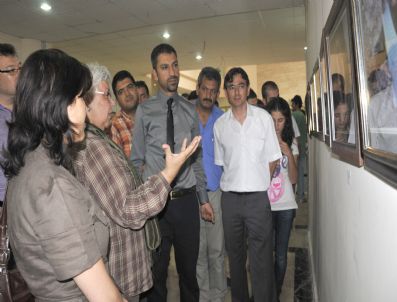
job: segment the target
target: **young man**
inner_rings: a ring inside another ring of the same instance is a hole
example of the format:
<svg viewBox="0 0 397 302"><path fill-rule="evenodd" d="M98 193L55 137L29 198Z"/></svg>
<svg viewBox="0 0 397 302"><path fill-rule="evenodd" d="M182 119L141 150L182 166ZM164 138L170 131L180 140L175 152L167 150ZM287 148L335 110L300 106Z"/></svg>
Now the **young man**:
<svg viewBox="0 0 397 302"><path fill-rule="evenodd" d="M116 73L112 81L112 88L121 109L115 116L112 121L111 130L111 139L122 148L127 158L129 158L131 154L132 136L132 130L134 126L136 109L139 103L139 99L137 90L133 76L127 70L123 70Z"/></svg>
<svg viewBox="0 0 397 302"><path fill-rule="evenodd" d="M16 90L16 86L21 65L14 46L7 44L0 43L0 148L7 146L8 130L7 120L8 122L11 118L12 111ZM2 169L0 169L0 206L2 206L5 196L7 184L7 180ZM0 158L2 158L1 154Z"/></svg>
<svg viewBox="0 0 397 302"><path fill-rule="evenodd" d="M281 155L279 145L271 116L263 109L247 104L247 97L250 88L248 76L242 68L233 68L225 75L224 84L225 93L230 104L231 108L216 121L214 128L215 150L215 164L223 166L223 172L220 185L222 192L221 204L226 247L229 259L231 279L232 301L249 301L246 266L247 253L246 244L248 239L248 248L253 296L255 301L273 301L275 297L274 288L273 257L273 240L272 215L267 191L276 164Z"/></svg>
<svg viewBox="0 0 397 302"><path fill-rule="evenodd" d="M144 81L136 81L135 84L137 88L139 99L139 104L140 104L145 101L150 97L149 92L149 91L148 87Z"/></svg>
<svg viewBox="0 0 397 302"><path fill-rule="evenodd" d="M206 188L206 180L202 166L202 157L201 152L197 152L190 161L186 163L179 173L173 186L167 206L159 215L159 221L162 238L159 254L153 265L154 285L148 296L148 301L166 301L167 295L166 281L171 247L174 244L176 265L179 276L180 293L181 301L194 302L199 300L199 290L196 277L196 269L199 246L199 232L200 228L199 207L200 202L202 218L213 222L213 214ZM170 44L160 44L154 48L151 55L152 71L153 78L158 82L159 92L148 101L141 104L138 108L136 116L131 160L135 166L143 172L143 179L159 172L164 166L164 160L161 145L165 143L169 144L172 150L179 151L185 138L189 141L200 134L197 113L194 106L177 93L179 81L179 68L176 51Z"/></svg>
<svg viewBox="0 0 397 302"><path fill-rule="evenodd" d="M224 112L214 105L219 95L219 91L221 83L221 77L219 71L211 67L205 67L200 72L196 89L198 97L195 101L199 119L200 133L202 137L203 157L203 166L207 181L207 189L210 203L214 212L214 221L200 221L200 244L199 255L197 265L197 279L200 290L200 302L223 302L227 292L227 288L224 263L225 257L224 238L222 220L222 215L220 202L221 198L220 184L220 180L222 173L222 168L214 164L214 155L213 128L216 121Z"/></svg>

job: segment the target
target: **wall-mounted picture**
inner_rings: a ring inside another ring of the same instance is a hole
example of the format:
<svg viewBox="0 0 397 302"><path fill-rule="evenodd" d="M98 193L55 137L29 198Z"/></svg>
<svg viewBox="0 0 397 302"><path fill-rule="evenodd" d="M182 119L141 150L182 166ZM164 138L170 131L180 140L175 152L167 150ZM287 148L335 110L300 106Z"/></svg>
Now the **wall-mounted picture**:
<svg viewBox="0 0 397 302"><path fill-rule="evenodd" d="M314 72L311 77L310 84L310 97L311 117L311 130L312 134L315 134L317 131L317 119L316 104L315 105L316 96L315 87Z"/></svg>
<svg viewBox="0 0 397 302"><path fill-rule="evenodd" d="M365 167L372 171L386 181L397 187L397 0L353 0L354 5L357 52L359 71L359 89L361 104L361 110L363 134Z"/></svg>
<svg viewBox="0 0 397 302"><path fill-rule="evenodd" d="M319 59L315 65L313 72L314 78L314 87L315 91L314 92L315 98L313 101L313 106L315 107L316 119L316 137L322 140L324 139L323 134L323 111L321 87L321 80Z"/></svg>
<svg viewBox="0 0 397 302"><path fill-rule="evenodd" d="M321 43L320 56L320 68L321 72L320 74L321 90L321 94L323 102L323 127L324 139L327 145L331 146L330 122L330 111L329 104L328 89L327 62L325 42L325 37L323 32Z"/></svg>
<svg viewBox="0 0 397 302"><path fill-rule="evenodd" d="M311 83L310 85L311 80L308 81L307 86L305 98L304 102L305 104L306 117L308 128L308 133L310 137L312 134L313 129L312 120L311 98Z"/></svg>
<svg viewBox="0 0 397 302"><path fill-rule="evenodd" d="M330 132L331 136L333 153L337 155L340 159L357 166L363 165L360 150L359 131L355 131L358 129L357 94L356 89L357 85L356 78L353 41L351 8L349 1L335 0L325 28L326 36L326 48L328 67L328 76L331 118Z"/></svg>

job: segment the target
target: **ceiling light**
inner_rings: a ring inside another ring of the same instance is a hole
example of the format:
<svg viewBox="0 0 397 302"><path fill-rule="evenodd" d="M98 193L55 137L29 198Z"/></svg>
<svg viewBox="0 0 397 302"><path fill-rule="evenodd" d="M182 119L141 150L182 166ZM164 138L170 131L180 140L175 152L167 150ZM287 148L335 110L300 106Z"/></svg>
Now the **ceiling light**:
<svg viewBox="0 0 397 302"><path fill-rule="evenodd" d="M304 48L305 52L308 48L306 45Z"/></svg>
<svg viewBox="0 0 397 302"><path fill-rule="evenodd" d="M49 4L44 2L44 3L41 4L40 8L43 10L47 12L51 10L52 8Z"/></svg>
<svg viewBox="0 0 397 302"><path fill-rule="evenodd" d="M196 55L196 60L201 60L202 58L203 57L199 54Z"/></svg>
<svg viewBox="0 0 397 302"><path fill-rule="evenodd" d="M170 34L168 32L164 32L163 34L163 38L168 39L170 38Z"/></svg>

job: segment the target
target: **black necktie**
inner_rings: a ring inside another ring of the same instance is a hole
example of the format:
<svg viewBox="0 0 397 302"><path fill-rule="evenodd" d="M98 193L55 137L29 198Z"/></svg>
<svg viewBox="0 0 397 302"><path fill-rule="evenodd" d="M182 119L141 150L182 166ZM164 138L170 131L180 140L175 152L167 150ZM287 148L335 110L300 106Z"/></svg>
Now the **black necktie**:
<svg viewBox="0 0 397 302"><path fill-rule="evenodd" d="M167 114L167 144L169 145L172 152L173 154L174 152L174 123L172 109L173 98L171 98L167 100L168 109Z"/></svg>

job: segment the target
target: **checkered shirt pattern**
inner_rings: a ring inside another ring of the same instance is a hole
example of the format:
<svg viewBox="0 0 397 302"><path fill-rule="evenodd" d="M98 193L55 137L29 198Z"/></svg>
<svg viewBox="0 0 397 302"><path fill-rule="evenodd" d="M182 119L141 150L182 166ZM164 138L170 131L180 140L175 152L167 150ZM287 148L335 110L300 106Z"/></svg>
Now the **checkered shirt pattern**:
<svg viewBox="0 0 397 302"><path fill-rule="evenodd" d="M111 131L111 138L115 143L121 147L123 151L127 158L130 158L131 153L132 139L132 130L134 126L134 122L124 111L118 111L112 120Z"/></svg>

